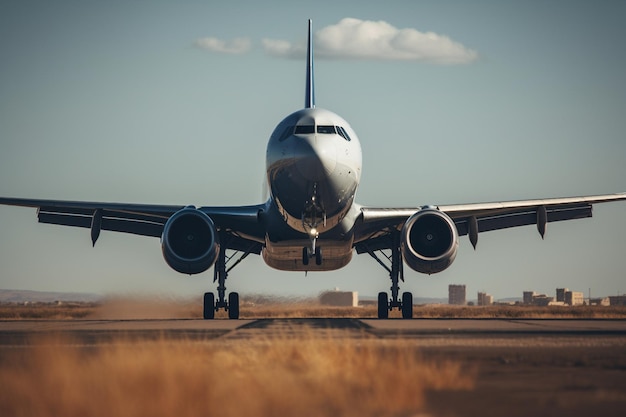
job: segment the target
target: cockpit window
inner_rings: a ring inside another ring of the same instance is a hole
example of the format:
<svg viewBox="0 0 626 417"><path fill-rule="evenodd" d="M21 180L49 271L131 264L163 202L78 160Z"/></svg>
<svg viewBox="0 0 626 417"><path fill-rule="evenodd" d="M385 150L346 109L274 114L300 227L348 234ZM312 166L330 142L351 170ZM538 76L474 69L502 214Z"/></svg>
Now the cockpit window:
<svg viewBox="0 0 626 417"><path fill-rule="evenodd" d="M300 125L295 127L295 131L294 134L311 134L315 133L315 129L314 125Z"/></svg>
<svg viewBox="0 0 626 417"><path fill-rule="evenodd" d="M348 141L352 141L350 137L344 128L340 126L337 126L337 130L338 134Z"/></svg>
<svg viewBox="0 0 626 417"><path fill-rule="evenodd" d="M335 126L331 125L318 125L317 128L317 133L320 134L336 134Z"/></svg>
<svg viewBox="0 0 626 417"><path fill-rule="evenodd" d="M298 135L308 134L312 134L317 132L317 134L337 134L344 138L345 140L350 141L351 139L347 132L344 128L340 126L328 125L298 125L296 126L288 126L284 131L279 138L279 141L283 141L293 134Z"/></svg>

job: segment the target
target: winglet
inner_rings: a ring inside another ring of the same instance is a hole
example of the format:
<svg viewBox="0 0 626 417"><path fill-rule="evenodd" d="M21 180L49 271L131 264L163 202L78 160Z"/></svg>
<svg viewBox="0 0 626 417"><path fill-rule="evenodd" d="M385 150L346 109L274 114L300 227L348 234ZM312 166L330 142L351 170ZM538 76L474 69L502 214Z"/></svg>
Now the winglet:
<svg viewBox="0 0 626 417"><path fill-rule="evenodd" d="M305 108L315 108L314 84L313 69L313 49L312 26L312 21L310 18L308 21L308 32L307 55L307 65L306 80L305 103Z"/></svg>

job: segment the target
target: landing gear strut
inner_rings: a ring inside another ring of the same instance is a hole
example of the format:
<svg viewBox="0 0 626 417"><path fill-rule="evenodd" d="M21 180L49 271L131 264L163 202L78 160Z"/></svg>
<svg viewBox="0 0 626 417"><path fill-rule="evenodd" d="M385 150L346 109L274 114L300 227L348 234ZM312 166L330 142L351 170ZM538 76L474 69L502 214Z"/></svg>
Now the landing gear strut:
<svg viewBox="0 0 626 417"><path fill-rule="evenodd" d="M369 248L365 247L365 250L384 268L389 272L391 281L391 299L388 298L388 293L382 291L378 295L378 319L385 319L389 317L389 312L396 308L401 311L403 319L410 319L413 315L413 297L411 292L403 292L401 301L399 298L399 281L404 282L403 265L400 249L400 236L399 232L395 232L390 236L391 242L390 248L392 252L390 256L383 254L391 264L391 267L384 263L376 253Z"/></svg>
<svg viewBox="0 0 626 417"><path fill-rule="evenodd" d="M214 277L213 282L218 282L217 293L218 296L216 301L214 293L208 292L204 294L203 315L204 319L214 319L216 310L223 309L228 312L228 319L238 319L240 310L239 307L239 294L235 292L228 293L228 302L226 299L226 280L228 276L228 272L252 252L252 247L241 255L230 268L226 268L227 262L235 256L226 257L226 249L228 246L228 241L229 237L226 233L220 232L220 240L223 244L214 267Z"/></svg>
<svg viewBox="0 0 626 417"><path fill-rule="evenodd" d="M308 265L311 258L315 257L315 262L318 266L322 264L322 252L321 248L313 243L313 248L303 247L302 254L302 262L304 266Z"/></svg>
<svg viewBox="0 0 626 417"><path fill-rule="evenodd" d="M308 233L311 244L310 247L303 247L302 254L302 262L304 266L308 265L311 258L315 257L315 262L318 266L322 264L322 253L321 248L316 246L319 235L317 227L321 224L326 225L326 213L323 207L318 203L317 192L317 183L313 183L313 187L312 196L306 204L302 213L302 226Z"/></svg>
<svg viewBox="0 0 626 417"><path fill-rule="evenodd" d="M204 293L204 304L203 313L204 319L213 319L215 316L215 312L222 308L228 312L228 319L239 319L239 293L233 292L228 295L228 303L226 300L226 285L225 285L228 274L226 267L226 258L225 249L221 249L218 258L218 259L214 267L214 282L218 281L217 293L218 291L218 298L216 302L213 292Z"/></svg>

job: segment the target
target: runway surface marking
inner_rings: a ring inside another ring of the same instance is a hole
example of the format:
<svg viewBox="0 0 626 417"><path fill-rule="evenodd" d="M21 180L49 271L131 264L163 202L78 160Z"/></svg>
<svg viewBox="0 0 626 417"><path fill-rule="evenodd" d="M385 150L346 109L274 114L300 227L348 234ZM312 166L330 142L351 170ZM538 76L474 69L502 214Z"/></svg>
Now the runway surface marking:
<svg viewBox="0 0 626 417"><path fill-rule="evenodd" d="M348 318L310 319L262 319L256 320L239 327L225 335L225 338L232 339L250 339L262 337L276 337L289 338L316 337L322 336L331 338L372 338L376 336L370 333L371 326L358 319Z"/></svg>

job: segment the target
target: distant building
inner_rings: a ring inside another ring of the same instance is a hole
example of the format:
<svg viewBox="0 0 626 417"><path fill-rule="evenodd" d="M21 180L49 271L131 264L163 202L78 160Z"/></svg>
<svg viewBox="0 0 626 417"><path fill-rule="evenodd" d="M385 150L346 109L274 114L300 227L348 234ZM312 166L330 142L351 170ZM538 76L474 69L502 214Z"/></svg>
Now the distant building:
<svg viewBox="0 0 626 417"><path fill-rule="evenodd" d="M620 305L626 305L626 295L622 295L620 296L609 296L610 304L611 306Z"/></svg>
<svg viewBox="0 0 626 417"><path fill-rule="evenodd" d="M563 302L565 303L566 301L565 296L566 298L566 294L569 290L566 288L557 288L556 291L556 301L559 302Z"/></svg>
<svg viewBox="0 0 626 417"><path fill-rule="evenodd" d="M466 285L461 285L449 284L449 304L454 305L466 305Z"/></svg>
<svg viewBox="0 0 626 417"><path fill-rule="evenodd" d="M322 305L334 306L351 307L358 307L358 292L352 292L335 290L333 291L327 291L322 293L319 298Z"/></svg>
<svg viewBox="0 0 626 417"><path fill-rule="evenodd" d="M477 305L480 306L485 306L493 304L493 296L484 292L478 292L477 299Z"/></svg>
<svg viewBox="0 0 626 417"><path fill-rule="evenodd" d="M533 297L532 304L538 306L547 306L551 305L554 301L554 297L547 296L546 294L535 294Z"/></svg>
<svg viewBox="0 0 626 417"><path fill-rule="evenodd" d="M536 294L534 291L524 291L523 294L523 304L527 304L529 305L533 304L533 299Z"/></svg>
<svg viewBox="0 0 626 417"><path fill-rule="evenodd" d="M594 306L610 306L610 298L608 297L604 297L600 298L591 298L589 301L589 305Z"/></svg>
<svg viewBox="0 0 626 417"><path fill-rule="evenodd" d="M585 304L584 303L584 296L582 292L566 291L565 293L565 297L564 301L566 305L567 304L571 306L576 306Z"/></svg>
<svg viewBox="0 0 626 417"><path fill-rule="evenodd" d="M539 294L533 291L525 291L523 294L523 303L527 305L543 306L554 305L563 305L563 302L555 302L554 297L547 296L546 294Z"/></svg>

